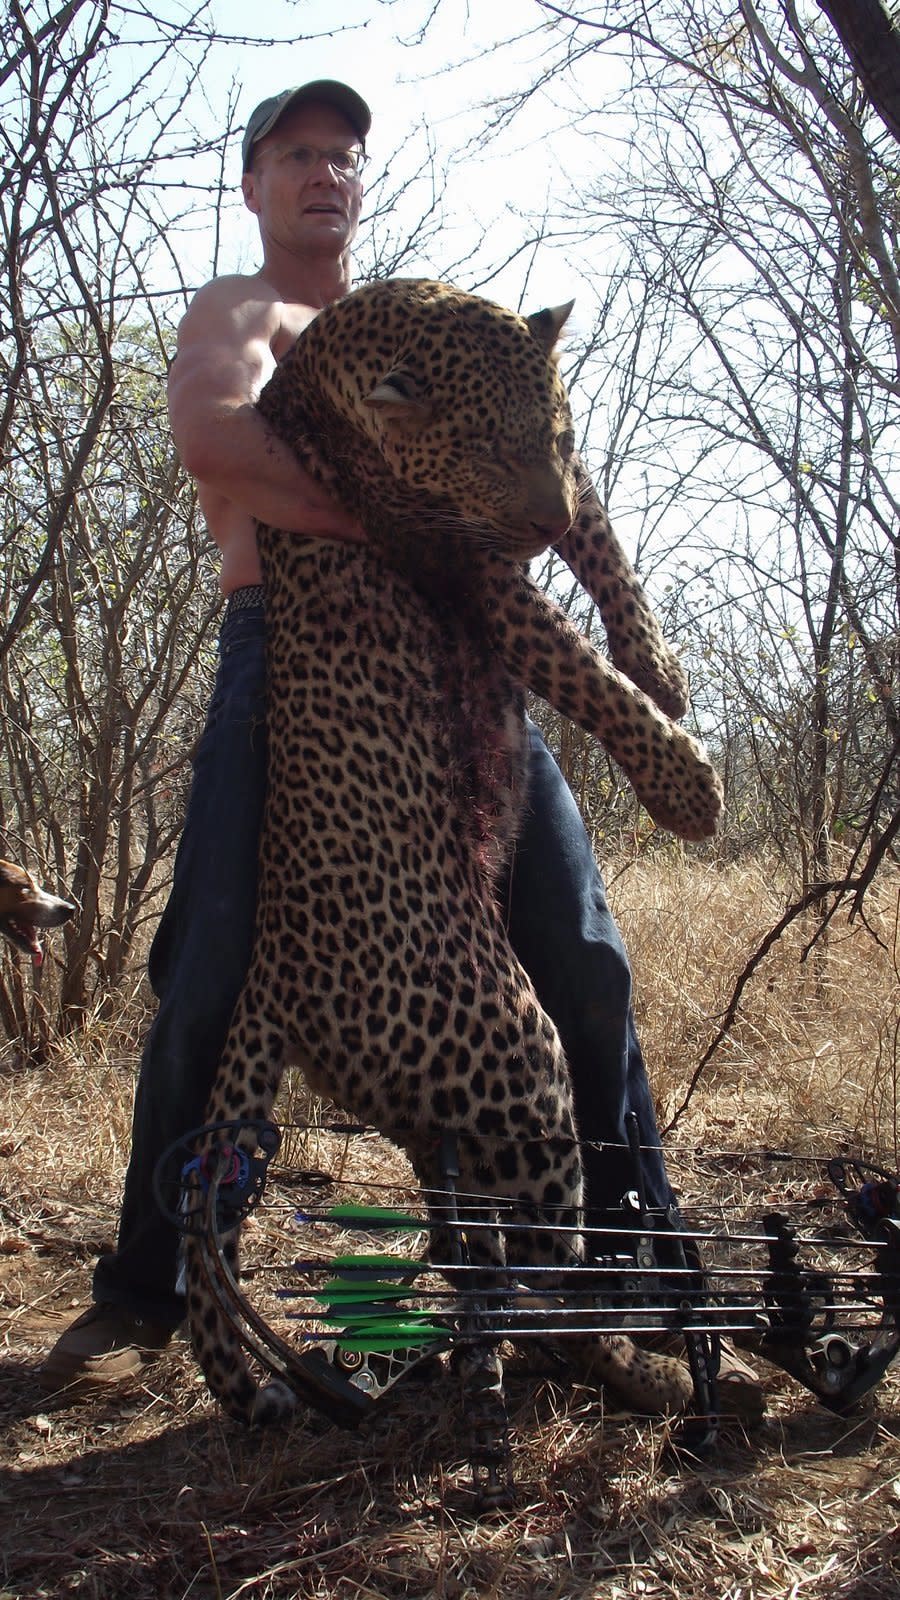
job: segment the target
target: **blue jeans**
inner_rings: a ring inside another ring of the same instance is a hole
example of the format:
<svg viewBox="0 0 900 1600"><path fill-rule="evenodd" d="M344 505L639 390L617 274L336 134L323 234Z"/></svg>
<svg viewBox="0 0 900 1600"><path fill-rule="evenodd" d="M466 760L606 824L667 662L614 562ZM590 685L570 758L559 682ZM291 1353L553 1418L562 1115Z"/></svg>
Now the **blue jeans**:
<svg viewBox="0 0 900 1600"><path fill-rule="evenodd" d="M174 1327L184 1318L183 1298L175 1293L179 1235L157 1206L152 1178L159 1157L189 1130L201 1125L233 1009L252 955L257 889L257 860L266 785L266 711L265 630L261 607L235 611L222 625L217 678L205 728L194 756L194 773L183 832L176 855L172 889L149 953L149 978L160 1005L145 1044L135 1100L131 1154L125 1184L116 1252L100 1258L92 1281L94 1299L126 1304L136 1314Z"/></svg>
<svg viewBox="0 0 900 1600"><path fill-rule="evenodd" d="M205 729L196 751L193 783L175 864L172 890L151 948L148 975L160 1005L146 1041L136 1094L131 1148L116 1251L99 1259L94 1276L93 1298L127 1305L135 1314L175 1327L184 1317L183 1299L176 1292L178 1233L156 1205L152 1177L160 1155L191 1129L201 1124L233 1010L250 961L254 933L259 841L266 786L265 693L265 628L261 607L232 612L222 626L218 675ZM505 892L511 941L561 1034L571 1066L580 1131L584 1138L623 1143L625 1111L636 1111L643 1143L658 1144L653 1105L630 1008L631 974L577 806L535 726L529 722L530 752L528 814ZM624 1192L635 1185L630 1161L622 1150L585 1151L588 1200L598 1225L610 1220ZM643 1161L649 1203L666 1207L671 1197L660 1153L651 1153Z"/></svg>
<svg viewBox="0 0 900 1600"><path fill-rule="evenodd" d="M632 1012L632 977L624 946L612 915L584 822L569 788L535 725L528 719L529 757L526 817L514 854L507 895L509 936L518 957L529 974L543 1006L556 1024L566 1052L573 1084L578 1132L584 1141L610 1142L615 1148L583 1150L588 1222L598 1227L615 1225L622 1196L636 1186L632 1160L627 1147L626 1113L635 1113L642 1149L641 1169L648 1208L665 1210L674 1201L661 1150L654 1106Z"/></svg>

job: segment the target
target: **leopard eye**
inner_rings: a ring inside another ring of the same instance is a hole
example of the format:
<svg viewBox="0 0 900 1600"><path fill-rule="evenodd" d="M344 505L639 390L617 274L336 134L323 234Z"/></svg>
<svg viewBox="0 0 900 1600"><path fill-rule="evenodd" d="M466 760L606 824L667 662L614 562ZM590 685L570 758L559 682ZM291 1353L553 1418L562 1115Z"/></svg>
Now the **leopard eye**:
<svg viewBox="0 0 900 1600"><path fill-rule="evenodd" d="M396 369L381 381L390 386L401 399L411 400L418 398L418 386L411 374L403 369Z"/></svg>
<svg viewBox="0 0 900 1600"><path fill-rule="evenodd" d="M571 457L575 449L575 439L574 432L569 429L560 434L557 439L556 444L557 451L560 457L565 461Z"/></svg>

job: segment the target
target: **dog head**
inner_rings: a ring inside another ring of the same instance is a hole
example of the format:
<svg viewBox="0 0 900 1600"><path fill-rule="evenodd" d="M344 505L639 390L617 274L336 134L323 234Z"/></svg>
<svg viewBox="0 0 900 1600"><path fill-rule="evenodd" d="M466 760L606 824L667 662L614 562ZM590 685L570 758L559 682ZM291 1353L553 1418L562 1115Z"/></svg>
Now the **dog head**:
<svg viewBox="0 0 900 1600"><path fill-rule="evenodd" d="M57 927L69 920L77 909L74 905L38 887L28 873L18 865L0 859L0 933L16 948L30 955L36 966L43 961L43 953L36 930Z"/></svg>

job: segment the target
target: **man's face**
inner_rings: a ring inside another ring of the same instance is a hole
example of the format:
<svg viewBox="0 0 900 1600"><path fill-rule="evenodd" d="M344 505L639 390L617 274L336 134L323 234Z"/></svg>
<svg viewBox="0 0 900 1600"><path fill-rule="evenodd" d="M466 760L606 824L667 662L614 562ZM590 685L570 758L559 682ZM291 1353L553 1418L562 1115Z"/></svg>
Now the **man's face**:
<svg viewBox="0 0 900 1600"><path fill-rule="evenodd" d="M309 165L309 151L343 151L360 149L360 141L351 124L332 106L308 102L288 111L254 149L252 171L243 175L242 186L246 205L258 218L263 241L268 240L293 253L341 254L349 247L357 231L363 191L360 174L337 172L323 156Z"/></svg>

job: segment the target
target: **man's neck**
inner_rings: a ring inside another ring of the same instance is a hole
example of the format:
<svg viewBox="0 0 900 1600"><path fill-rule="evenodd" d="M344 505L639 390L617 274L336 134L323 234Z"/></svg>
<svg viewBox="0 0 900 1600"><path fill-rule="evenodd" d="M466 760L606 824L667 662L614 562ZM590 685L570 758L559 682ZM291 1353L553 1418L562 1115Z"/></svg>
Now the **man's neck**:
<svg viewBox="0 0 900 1600"><path fill-rule="evenodd" d="M265 251L264 264L259 275L277 290L284 301L306 305L319 309L348 293L352 287L352 262L349 250L337 258L325 256L299 258L276 248L270 248Z"/></svg>

